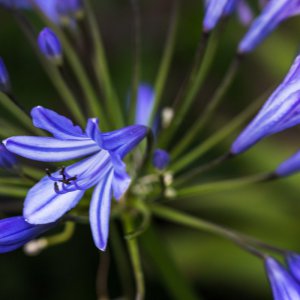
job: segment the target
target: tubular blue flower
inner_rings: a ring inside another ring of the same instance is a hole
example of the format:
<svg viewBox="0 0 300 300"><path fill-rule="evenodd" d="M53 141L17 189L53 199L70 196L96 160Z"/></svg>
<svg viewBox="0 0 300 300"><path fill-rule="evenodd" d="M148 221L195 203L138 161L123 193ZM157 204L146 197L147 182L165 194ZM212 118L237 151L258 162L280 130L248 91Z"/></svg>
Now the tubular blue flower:
<svg viewBox="0 0 300 300"><path fill-rule="evenodd" d="M154 91L153 89L150 85L146 84L140 84L138 88L137 98L136 109L135 124L144 125L148 125L149 120L151 113L153 109L154 101Z"/></svg>
<svg viewBox="0 0 300 300"><path fill-rule="evenodd" d="M153 164L158 170L162 170L166 168L170 161L170 155L164 150L160 149L156 149L154 152L153 157Z"/></svg>
<svg viewBox="0 0 300 300"><path fill-rule="evenodd" d="M300 285L295 279L281 264L271 257L267 257L265 261L265 265L269 281L272 289L274 300L300 300Z"/></svg>
<svg viewBox="0 0 300 300"><path fill-rule="evenodd" d="M4 253L9 252L15 250L40 235L54 227L57 223L46 224L42 225L33 225L26 222L22 216L18 216L16 217L12 217L0 220L0 253Z"/></svg>
<svg viewBox="0 0 300 300"><path fill-rule="evenodd" d="M4 62L2 58L0 56L0 91L5 93L9 92L11 88L9 75L6 67Z"/></svg>
<svg viewBox="0 0 300 300"><path fill-rule="evenodd" d="M61 64L62 60L62 47L60 42L58 38L54 32L50 29L48 28L44 28L40 33L38 37L38 43L40 50L42 53L44 55L55 64Z"/></svg>
<svg viewBox="0 0 300 300"><path fill-rule="evenodd" d="M90 222L93 236L96 246L103 251L106 247L108 235L110 208L112 193L116 199L120 199L127 190L131 180L126 171L126 166L122 160L126 154L132 150L147 134L147 127L139 125L129 126L112 132L100 133L97 119L89 119L84 133L79 126L75 126L70 120L52 111L39 106L34 108L31 113L34 125L51 133L55 137L34 137L20 136L7 139L4 143L8 150L21 156L34 160L48 162L60 162L85 157L84 159L52 174L49 173L29 191L25 200L23 215L30 224L42 224L54 222L77 204L84 194L85 190L95 186L90 206Z"/></svg>
<svg viewBox="0 0 300 300"><path fill-rule="evenodd" d="M273 93L258 113L254 119L238 137L234 142L231 148L231 152L234 154L238 154L245 151L262 139L266 137L284 130L299 124L300 122L300 55L296 57L296 58L292 66L284 80Z"/></svg>
<svg viewBox="0 0 300 300"><path fill-rule="evenodd" d="M224 15L227 15L231 13L238 0L206 0L206 5L205 14L203 22L203 31L208 33L209 32L213 29L214 29L217 24Z"/></svg>
<svg viewBox="0 0 300 300"><path fill-rule="evenodd" d="M286 255L286 261L290 272L295 279L300 283L300 255L296 253L290 252Z"/></svg>
<svg viewBox="0 0 300 300"><path fill-rule="evenodd" d="M288 176L299 171L300 171L300 151L299 151L282 163L280 164L276 170L276 174L281 177L286 176Z"/></svg>
<svg viewBox="0 0 300 300"><path fill-rule="evenodd" d="M10 169L14 167L17 163L17 159L15 155L7 150L3 145L0 145L0 168Z"/></svg>
<svg viewBox="0 0 300 300"><path fill-rule="evenodd" d="M270 34L282 21L288 18L300 14L300 0L270 0L266 5L263 10L259 17L255 19L245 36L240 43L238 48L238 52L242 54L250 52Z"/></svg>

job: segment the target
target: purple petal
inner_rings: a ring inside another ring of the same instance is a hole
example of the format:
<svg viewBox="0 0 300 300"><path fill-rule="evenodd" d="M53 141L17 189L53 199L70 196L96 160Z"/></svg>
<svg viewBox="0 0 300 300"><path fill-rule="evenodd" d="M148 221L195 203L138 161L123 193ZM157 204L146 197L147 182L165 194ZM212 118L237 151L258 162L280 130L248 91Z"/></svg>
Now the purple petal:
<svg viewBox="0 0 300 300"><path fill-rule="evenodd" d="M279 264L274 258L268 257L265 261L265 265L269 281L272 289L274 300L300 300L300 286L288 272L288 271Z"/></svg>
<svg viewBox="0 0 300 300"><path fill-rule="evenodd" d="M4 168L8 169L12 168L16 165L18 161L17 162L17 157L12 153L7 150L4 146L0 144L0 168Z"/></svg>
<svg viewBox="0 0 300 300"><path fill-rule="evenodd" d="M260 43L285 19L292 16L296 15L300 13L300 0L270 0L268 4L264 8L260 16L256 19L255 19L247 33L240 43L239 46L239 53L246 53L251 51Z"/></svg>
<svg viewBox="0 0 300 300"><path fill-rule="evenodd" d="M85 135L80 127L73 124L72 121L67 118L41 106L38 106L32 109L31 114L33 120L33 124L37 127L45 130L51 133L55 137L59 139L85 139L89 138Z"/></svg>
<svg viewBox="0 0 300 300"><path fill-rule="evenodd" d="M245 26L247 26L252 22L253 18L253 13L250 6L248 4L245 0L241 0L237 2L237 11L240 22Z"/></svg>
<svg viewBox="0 0 300 300"><path fill-rule="evenodd" d="M111 201L112 186L113 172L110 172L103 178L101 182L99 182L94 191L93 194L90 206L90 223L93 237L95 244L99 249L103 251L106 249L109 230L110 211Z"/></svg>
<svg viewBox="0 0 300 300"><path fill-rule="evenodd" d="M7 8L15 8L26 9L31 8L31 6L29 0L0 0L0 6L3 6Z"/></svg>
<svg viewBox="0 0 300 300"><path fill-rule="evenodd" d="M20 247L29 241L35 238L46 231L50 229L56 225L56 223L47 224L43 225L32 225L26 222L22 216L13 217L0 220L0 253L8 252L16 249Z"/></svg>
<svg viewBox="0 0 300 300"><path fill-rule="evenodd" d="M20 136L7 138L3 143L9 151L19 155L26 158L38 161L51 162L57 162L69 160L78 158L89 155L96 152L100 150L99 146L92 140L89 139L85 140L61 140L54 138L42 137Z"/></svg>
<svg viewBox="0 0 300 300"><path fill-rule="evenodd" d="M205 32L209 32L213 29L214 29L217 24L220 20L224 14L232 13L232 9L236 3L236 0L209 0L207 2L204 19L203 22L203 31Z"/></svg>
<svg viewBox="0 0 300 300"><path fill-rule="evenodd" d="M115 155L112 155L112 161L114 168L114 175L112 183L114 193L114 197L118 200L122 197L127 190L131 182L131 177L127 174L126 170L126 166L119 156Z"/></svg>
<svg viewBox="0 0 300 300"><path fill-rule="evenodd" d="M102 147L103 142L102 139L101 134L98 123L98 119L96 118L88 119L88 120L86 128L86 133L89 138L93 140L98 144L101 149Z"/></svg>
<svg viewBox="0 0 300 300"><path fill-rule="evenodd" d="M166 168L170 161L170 155L164 150L160 149L156 149L154 152L153 157L153 164L157 169L162 170Z"/></svg>
<svg viewBox="0 0 300 300"><path fill-rule="evenodd" d="M290 252L286 257L286 261L290 272L295 279L300 283L300 255L297 253Z"/></svg>
<svg viewBox="0 0 300 300"><path fill-rule="evenodd" d="M154 92L153 88L149 85L145 84L140 84L138 88L138 93L137 98L136 109L135 124L147 126L149 121L150 116L153 109L154 99Z"/></svg>
<svg viewBox="0 0 300 300"><path fill-rule="evenodd" d="M147 133L147 127L140 125L133 125L118 130L102 134L103 144L103 148L110 151L113 151L122 158L129 152L138 144L140 143Z"/></svg>
<svg viewBox="0 0 300 300"><path fill-rule="evenodd" d="M288 176L296 172L300 171L300 151L299 151L282 163L280 164L276 170L276 174L277 174L280 176Z"/></svg>
<svg viewBox="0 0 300 300"><path fill-rule="evenodd" d="M37 5L41 10L51 21L55 23L59 23L60 18L57 10L56 7L57 0L34 0Z"/></svg>
<svg viewBox="0 0 300 300"><path fill-rule="evenodd" d="M54 182L47 177L45 177L30 189L27 195L24 203L24 207L23 214L27 222L34 224L44 224L53 222L57 220L74 207L75 207L82 197L85 191L79 190L62 194L56 194L54 187Z"/></svg>

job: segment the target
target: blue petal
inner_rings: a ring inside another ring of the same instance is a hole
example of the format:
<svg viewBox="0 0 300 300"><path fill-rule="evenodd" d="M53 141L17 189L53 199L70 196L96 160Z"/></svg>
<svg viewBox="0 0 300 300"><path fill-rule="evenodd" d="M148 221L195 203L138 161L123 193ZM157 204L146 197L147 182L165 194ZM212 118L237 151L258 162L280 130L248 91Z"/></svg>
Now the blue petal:
<svg viewBox="0 0 300 300"><path fill-rule="evenodd" d="M286 261L290 272L295 279L300 283L300 255L297 253L289 252L287 256L286 257Z"/></svg>
<svg viewBox="0 0 300 300"><path fill-rule="evenodd" d="M274 300L300 300L300 286L292 276L288 273L286 269L281 266L274 258L268 257L265 262L267 273L271 286L273 293Z"/></svg>
<svg viewBox="0 0 300 300"><path fill-rule="evenodd" d="M118 130L102 134L103 144L103 148L110 151L113 151L122 158L129 152L138 144L139 144L146 135L148 130L147 127L140 125L133 125Z"/></svg>
<svg viewBox="0 0 300 300"><path fill-rule="evenodd" d="M96 152L100 150L99 146L92 140L89 139L85 140L60 140L55 138L41 137L36 137L18 136L9 138L3 141L4 144L9 151L19 155L23 157L38 161L51 162L57 162L69 160L78 158L89 155Z"/></svg>
<svg viewBox="0 0 300 300"><path fill-rule="evenodd" d="M253 13L250 6L248 4L245 0L239 0L237 4L237 13L240 21L243 25L247 26L252 22L253 18Z"/></svg>
<svg viewBox="0 0 300 300"><path fill-rule="evenodd" d="M37 127L45 130L51 133L55 137L59 139L85 139L89 138L85 135L80 127L73 124L72 121L67 118L41 106L38 106L32 109L31 114L33 120L33 124Z"/></svg>
<svg viewBox="0 0 300 300"><path fill-rule="evenodd" d="M149 119L153 109L154 99L154 92L153 88L149 85L145 84L140 84L138 88L137 101L136 105L136 109L135 124L143 125L147 126L149 121Z"/></svg>
<svg viewBox="0 0 300 300"><path fill-rule="evenodd" d="M105 151L101 151L101 152L65 168L65 174L71 177L77 177L75 181L70 181L70 185L66 185L65 191L61 182L57 183L59 191L64 191L64 194L57 193L54 188L54 181L47 176L46 176L29 191L25 200L24 209L24 215L28 221L33 224L42 224L52 222L56 220L76 205L82 197L85 190L95 185L112 170L112 165L110 155ZM60 171L58 171L51 175L55 178L61 178Z"/></svg>
<svg viewBox="0 0 300 300"><path fill-rule="evenodd" d="M58 12L56 8L56 4L57 0L34 0L37 5L41 10L51 21L55 23L59 23L60 20Z"/></svg>
<svg viewBox="0 0 300 300"><path fill-rule="evenodd" d="M45 177L30 189L27 195L24 203L24 207L23 214L27 222L34 224L44 224L53 222L57 220L74 207L75 207L82 197L85 191L83 190L79 190L62 194L56 194L54 187L54 182L47 177Z"/></svg>
<svg viewBox="0 0 300 300"><path fill-rule="evenodd" d="M210 32L215 27L225 13L226 14L231 13L232 9L236 3L236 0L209 0L207 2L204 19L203 22L203 28L204 32Z"/></svg>
<svg viewBox="0 0 300 300"><path fill-rule="evenodd" d="M290 70L284 80L272 94L260 110L256 117L253 120L239 136L232 145L231 152L237 154L243 152L262 139L270 135L284 130L300 123L300 66L300 55L295 60Z"/></svg>
<svg viewBox="0 0 300 300"><path fill-rule="evenodd" d="M20 247L29 241L33 239L39 235L50 229L56 225L56 223L47 224L38 226L27 223L21 215L17 217L13 217L0 220L0 253L8 252L16 249Z"/></svg>
<svg viewBox="0 0 300 300"><path fill-rule="evenodd" d="M112 186L113 172L110 172L103 178L101 182L99 182L94 191L93 194L90 206L90 223L93 237L95 244L99 249L103 251L106 249L109 230L110 211L112 192Z"/></svg>
<svg viewBox="0 0 300 300"><path fill-rule="evenodd" d="M276 174L278 174L280 176L287 176L299 171L300 171L300 151L298 151L298 152L288 159L279 165L277 169L276 170Z"/></svg>
<svg viewBox="0 0 300 300"><path fill-rule="evenodd" d="M170 155L164 150L160 149L156 149L154 152L153 157L153 164L157 169L162 170L165 168L166 168L170 161Z"/></svg>
<svg viewBox="0 0 300 300"><path fill-rule="evenodd" d="M9 152L4 146L0 144L0 168L4 168L9 169L14 167L17 163L17 158L14 154Z"/></svg>
<svg viewBox="0 0 300 300"><path fill-rule="evenodd" d="M0 0L0 6L3 6L9 8L18 8L22 9L27 8L25 9L31 8L30 1L28 0Z"/></svg>
<svg viewBox="0 0 300 300"><path fill-rule="evenodd" d="M119 156L115 155L111 156L114 169L114 175L112 183L114 193L114 197L118 200L122 197L127 190L131 182L131 177L127 174L126 170L126 166Z"/></svg>
<svg viewBox="0 0 300 300"><path fill-rule="evenodd" d="M270 0L263 10L261 14L252 24L249 30L245 36L242 40L239 45L239 53L246 53L251 51L266 37L278 26L280 22L289 17L296 15L300 13L300 0Z"/></svg>
<svg viewBox="0 0 300 300"><path fill-rule="evenodd" d="M86 133L89 138L93 140L102 148L103 143L102 139L101 134L98 123L98 119L96 118L88 119L88 120L86 128Z"/></svg>

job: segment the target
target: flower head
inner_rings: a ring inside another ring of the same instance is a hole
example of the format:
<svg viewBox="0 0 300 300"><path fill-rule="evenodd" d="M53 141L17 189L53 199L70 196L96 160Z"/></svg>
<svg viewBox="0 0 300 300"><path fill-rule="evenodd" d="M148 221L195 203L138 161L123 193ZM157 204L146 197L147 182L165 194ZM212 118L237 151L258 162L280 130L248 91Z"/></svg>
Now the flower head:
<svg viewBox="0 0 300 300"><path fill-rule="evenodd" d="M260 43L284 20L288 18L296 15L300 13L300 0L270 0L266 5L263 10L260 16L255 19L247 33L240 43L238 49L239 53L246 53L251 51Z"/></svg>
<svg viewBox="0 0 300 300"><path fill-rule="evenodd" d="M40 225L33 225L26 222L22 216L18 216L16 217L12 217L0 220L0 253L4 253L12 251L22 246L31 240L54 227L57 224L55 223Z"/></svg>
<svg viewBox="0 0 300 300"><path fill-rule="evenodd" d="M78 203L87 189L95 186L90 207L90 222L95 243L99 249L104 250L107 242L111 199L113 194L116 199L120 199L127 189L130 183L130 178L126 171L126 166L122 160L126 154L132 150L146 135L148 129L144 126L138 125L129 126L112 132L100 133L97 119L89 119L84 133L79 126L75 126L70 120L50 110L40 107L35 107L32 111L33 122L35 126L46 130L55 137L32 137L22 136L9 138L3 142L8 150L30 159L47 162L60 162L85 157L85 159L66 167L52 174L48 171L46 176L29 191L25 200L23 215L30 224L42 224L54 222Z"/></svg>
<svg viewBox="0 0 300 300"><path fill-rule="evenodd" d="M273 292L274 300L300 300L300 285L297 281L281 264L271 257L267 257L265 261L265 265L269 281Z"/></svg>
<svg viewBox="0 0 300 300"><path fill-rule="evenodd" d="M292 66L284 80L273 93L258 113L254 119L238 137L234 142L231 148L231 152L234 154L242 153L262 139L273 134L294 126L300 123L300 55L296 57L296 58Z"/></svg>

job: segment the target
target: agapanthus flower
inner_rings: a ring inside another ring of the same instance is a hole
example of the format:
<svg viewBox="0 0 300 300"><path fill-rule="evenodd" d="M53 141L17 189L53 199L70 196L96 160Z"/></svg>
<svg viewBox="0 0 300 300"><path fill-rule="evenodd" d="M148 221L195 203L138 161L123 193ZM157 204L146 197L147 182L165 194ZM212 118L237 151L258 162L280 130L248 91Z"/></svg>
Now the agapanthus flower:
<svg viewBox="0 0 300 300"><path fill-rule="evenodd" d="M2 145L0 145L0 168L10 169L14 167L17 163L17 158L14 154L10 152Z"/></svg>
<svg viewBox="0 0 300 300"><path fill-rule="evenodd" d="M112 132L100 133L98 126L98 120L94 118L88 120L85 131L72 123L69 119L43 107L38 106L33 109L31 113L34 125L51 133L54 137L19 136L6 139L4 143L8 150L29 159L46 162L61 162L89 156L52 174L47 170L48 175L30 189L25 199L23 215L30 224L44 224L54 222L76 205L83 196L86 190L95 186L90 205L90 222L93 236L96 246L103 251L106 246L108 236L110 208L112 193L116 199L120 199L127 189L130 183L130 178L126 171L126 166L122 160L126 154L132 150L147 134L147 127L139 125L129 126Z"/></svg>
<svg viewBox="0 0 300 300"><path fill-rule="evenodd" d="M234 154L242 153L262 139L266 137L294 126L300 123L300 55L296 57L296 58L293 64L284 80L273 93L258 113L254 119L238 137L234 142L231 148L231 152Z"/></svg>
<svg viewBox="0 0 300 300"><path fill-rule="evenodd" d="M276 174L279 176L287 176L297 172L300 171L300 151L298 151L292 156L280 164L276 170Z"/></svg>
<svg viewBox="0 0 300 300"><path fill-rule="evenodd" d="M255 19L245 36L240 43L238 49L239 53L246 53L251 51L269 35L282 21L288 18L300 14L300 0L270 0L265 6L263 10L259 16Z"/></svg>
<svg viewBox="0 0 300 300"><path fill-rule="evenodd" d="M15 216L17 217L12 217L0 220L0 253L4 253L12 251L22 246L28 242L33 239L54 227L57 223L46 224L42 225L34 225L30 224L24 220L23 216Z"/></svg>
<svg viewBox="0 0 300 300"><path fill-rule="evenodd" d="M238 14L239 18L243 24L248 25L252 19L252 12L246 1L242 0L206 0L205 3L206 7L205 10L205 14L203 22L203 31L207 33L213 30L222 17L225 17L231 14L236 10Z"/></svg>
<svg viewBox="0 0 300 300"><path fill-rule="evenodd" d="M272 289L274 300L300 300L300 283L295 279L291 273L278 262L274 259L268 256L265 261L265 265L269 281Z"/></svg>

